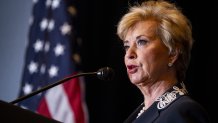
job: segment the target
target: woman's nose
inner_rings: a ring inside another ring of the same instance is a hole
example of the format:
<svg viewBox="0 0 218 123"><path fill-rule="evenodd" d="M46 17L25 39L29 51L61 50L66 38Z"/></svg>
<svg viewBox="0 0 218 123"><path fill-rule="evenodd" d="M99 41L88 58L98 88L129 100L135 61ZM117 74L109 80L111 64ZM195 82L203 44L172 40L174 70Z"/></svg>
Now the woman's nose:
<svg viewBox="0 0 218 123"><path fill-rule="evenodd" d="M129 59L134 59L138 56L137 55L133 47L129 48L126 52L126 58Z"/></svg>

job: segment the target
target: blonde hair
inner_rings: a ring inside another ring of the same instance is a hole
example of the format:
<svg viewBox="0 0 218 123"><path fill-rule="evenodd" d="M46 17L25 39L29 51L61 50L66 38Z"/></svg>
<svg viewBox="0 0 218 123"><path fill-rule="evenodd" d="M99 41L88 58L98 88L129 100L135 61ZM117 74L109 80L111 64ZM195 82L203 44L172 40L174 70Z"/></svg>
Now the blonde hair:
<svg viewBox="0 0 218 123"><path fill-rule="evenodd" d="M175 64L176 66L176 72L178 80L182 82L185 77L185 73L188 67L189 62L190 60L191 50L193 42L192 33L192 27L190 22L188 19L175 4L169 2L163 1L155 1L149 0L151 1L146 1L136 5L130 7L129 11L123 16L118 24L117 30L117 34L121 40L124 40L127 34L128 30L129 30L134 27L135 24L141 21L151 20L151 19L156 21L157 23L157 27L156 31L157 35L166 46L169 50L169 54L170 53L174 52L177 48L177 51L179 51L179 55L177 60Z"/></svg>

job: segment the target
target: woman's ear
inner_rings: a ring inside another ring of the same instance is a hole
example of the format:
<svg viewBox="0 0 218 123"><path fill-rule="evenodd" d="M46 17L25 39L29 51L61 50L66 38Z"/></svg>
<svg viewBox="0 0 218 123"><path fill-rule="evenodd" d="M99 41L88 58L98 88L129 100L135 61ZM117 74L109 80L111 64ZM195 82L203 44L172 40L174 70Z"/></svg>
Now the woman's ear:
<svg viewBox="0 0 218 123"><path fill-rule="evenodd" d="M169 56L169 60L168 65L169 67L173 66L173 65L176 61L178 58L179 54L179 50L180 49L176 48L170 52Z"/></svg>

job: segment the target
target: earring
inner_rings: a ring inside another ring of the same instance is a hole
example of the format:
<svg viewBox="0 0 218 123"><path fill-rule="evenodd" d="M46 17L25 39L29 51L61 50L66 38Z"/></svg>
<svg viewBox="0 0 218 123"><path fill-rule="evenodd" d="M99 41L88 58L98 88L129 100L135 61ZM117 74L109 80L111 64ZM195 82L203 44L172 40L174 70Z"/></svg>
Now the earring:
<svg viewBox="0 0 218 123"><path fill-rule="evenodd" d="M168 63L168 65L170 68L173 64L174 63Z"/></svg>

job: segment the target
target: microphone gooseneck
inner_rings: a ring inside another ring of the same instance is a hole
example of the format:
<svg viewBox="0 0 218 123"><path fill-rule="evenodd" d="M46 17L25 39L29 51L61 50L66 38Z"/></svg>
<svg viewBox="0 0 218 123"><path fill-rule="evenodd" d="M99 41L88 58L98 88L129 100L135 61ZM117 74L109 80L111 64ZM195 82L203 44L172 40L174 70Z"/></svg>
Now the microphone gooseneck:
<svg viewBox="0 0 218 123"><path fill-rule="evenodd" d="M114 73L113 69L108 67L105 67L100 69L96 72L81 73L68 77L63 79L48 85L40 89L29 94L19 98L15 100L10 102L12 104L18 103L19 102L23 100L33 96L39 93L49 89L53 87L68 81L68 80L78 77L88 75L96 75L99 79L108 81L113 79Z"/></svg>

